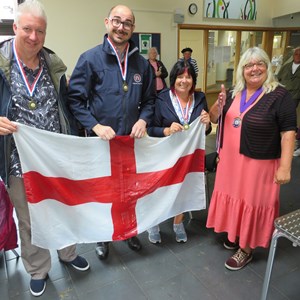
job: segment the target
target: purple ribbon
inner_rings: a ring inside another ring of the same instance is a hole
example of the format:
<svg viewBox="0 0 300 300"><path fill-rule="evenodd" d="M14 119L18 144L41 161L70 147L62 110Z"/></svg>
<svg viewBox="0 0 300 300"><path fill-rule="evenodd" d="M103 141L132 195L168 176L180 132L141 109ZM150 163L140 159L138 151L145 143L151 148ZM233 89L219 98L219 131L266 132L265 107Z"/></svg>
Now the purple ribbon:
<svg viewBox="0 0 300 300"><path fill-rule="evenodd" d="M253 104L260 95L262 93L263 89L261 86L260 88L256 90L256 91L250 98L246 103L246 99L247 89L245 88L242 92L240 106L240 113L242 114L247 108Z"/></svg>

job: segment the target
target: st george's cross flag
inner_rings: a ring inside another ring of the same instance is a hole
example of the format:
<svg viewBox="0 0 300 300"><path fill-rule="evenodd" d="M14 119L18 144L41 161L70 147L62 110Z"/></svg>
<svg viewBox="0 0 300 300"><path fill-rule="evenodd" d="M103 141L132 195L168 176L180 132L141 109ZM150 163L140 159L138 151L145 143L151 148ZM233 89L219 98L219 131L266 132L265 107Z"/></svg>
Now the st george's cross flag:
<svg viewBox="0 0 300 300"><path fill-rule="evenodd" d="M204 163L205 149L205 125L201 124L199 118L190 125L190 129L164 138L157 138L146 136L141 139L133 139L128 136L119 136L109 141L104 141L97 137L79 137L49 132L17 123L18 129L14 136L20 158L31 221L32 243L43 248L52 249L60 249L76 243L88 243L102 241L124 240L141 233L159 223L182 212L205 209Z"/></svg>

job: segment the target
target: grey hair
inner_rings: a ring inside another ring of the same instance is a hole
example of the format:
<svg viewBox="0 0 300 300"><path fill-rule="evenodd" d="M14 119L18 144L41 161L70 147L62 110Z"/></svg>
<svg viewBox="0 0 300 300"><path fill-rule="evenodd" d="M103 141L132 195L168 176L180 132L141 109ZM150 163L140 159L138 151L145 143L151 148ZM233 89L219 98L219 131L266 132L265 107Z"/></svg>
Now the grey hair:
<svg viewBox="0 0 300 300"><path fill-rule="evenodd" d="M236 96L240 92L246 87L245 79L243 73L245 65L251 62L251 60L262 61L266 64L267 68L267 78L263 84L263 88L266 94L274 90L280 84L276 79L272 70L272 66L269 58L266 52L262 49L258 47L254 47L246 50L240 59L236 72L236 83L233 90L232 97Z"/></svg>
<svg viewBox="0 0 300 300"><path fill-rule="evenodd" d="M294 49L293 50L293 54L297 51L299 51L300 50L300 46L298 46Z"/></svg>
<svg viewBox="0 0 300 300"><path fill-rule="evenodd" d="M29 13L35 16L40 17L45 20L45 21L47 25L47 17L43 6L42 3L37 0L25 0L24 2L19 5L16 11L14 22L14 23L18 25L20 18L23 14Z"/></svg>
<svg viewBox="0 0 300 300"><path fill-rule="evenodd" d="M151 50L155 50L158 55L158 51L157 47L150 47L148 50L148 55Z"/></svg>

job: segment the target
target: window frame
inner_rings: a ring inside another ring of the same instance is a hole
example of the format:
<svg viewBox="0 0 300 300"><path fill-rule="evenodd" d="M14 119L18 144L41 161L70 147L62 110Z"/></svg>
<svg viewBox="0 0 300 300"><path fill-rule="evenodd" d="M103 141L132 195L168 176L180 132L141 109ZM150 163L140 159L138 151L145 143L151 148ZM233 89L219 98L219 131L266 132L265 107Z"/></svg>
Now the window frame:
<svg viewBox="0 0 300 300"><path fill-rule="evenodd" d="M1 19L0 36L9 36L14 35L13 26L14 19L3 19L2 21ZM25 1L23 0L17 0L18 5Z"/></svg>

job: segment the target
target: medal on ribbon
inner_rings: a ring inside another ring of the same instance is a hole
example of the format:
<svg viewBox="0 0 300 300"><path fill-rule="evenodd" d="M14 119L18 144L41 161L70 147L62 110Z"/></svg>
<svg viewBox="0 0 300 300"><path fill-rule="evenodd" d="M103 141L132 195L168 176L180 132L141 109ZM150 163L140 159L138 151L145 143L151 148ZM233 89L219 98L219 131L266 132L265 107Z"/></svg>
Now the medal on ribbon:
<svg viewBox="0 0 300 300"><path fill-rule="evenodd" d="M184 110L179 99L176 93L175 92L175 97L179 106L183 121L183 128L184 130L188 130L190 128L189 123L190 115L193 108L193 106L194 102L190 100L192 99L190 97L185 108Z"/></svg>
<svg viewBox="0 0 300 300"><path fill-rule="evenodd" d="M126 82L124 80L123 85L123 91L126 92L128 91L128 86Z"/></svg>
<svg viewBox="0 0 300 300"><path fill-rule="evenodd" d="M241 125L242 121L241 117L240 117L245 110L249 107L256 101L263 91L263 89L261 86L260 88L256 90L254 94L252 95L248 101L246 101L246 96L247 92L246 88L242 91L240 105L240 114L238 117L234 118L233 124L232 124L234 128L238 128Z"/></svg>
<svg viewBox="0 0 300 300"><path fill-rule="evenodd" d="M240 117L236 117L235 119L234 117L233 126L234 128L238 128L241 124L242 121Z"/></svg>
<svg viewBox="0 0 300 300"><path fill-rule="evenodd" d="M116 49L112 43L109 37L108 36L107 40L115 54L117 58L118 63L123 81L123 83L122 87L124 92L128 92L129 87L126 81L127 69L128 59L128 55L129 45L128 43L125 50L124 59L124 64L122 64L120 57Z"/></svg>
<svg viewBox="0 0 300 300"><path fill-rule="evenodd" d="M187 123L183 125L184 129L184 130L188 130L189 128L189 123L188 125Z"/></svg>
<svg viewBox="0 0 300 300"><path fill-rule="evenodd" d="M28 108L31 110L35 110L37 107L37 103L32 99L31 99L28 104Z"/></svg>
<svg viewBox="0 0 300 300"><path fill-rule="evenodd" d="M21 74L23 80L25 84L27 90L30 96L30 99L28 103L28 108L31 110L35 110L37 107L37 102L33 100L33 96L36 86L37 83L41 75L43 70L43 66L40 66L39 71L32 84L30 84L30 82L28 80L23 67L21 61L18 56L17 53L15 46L15 39L13 42L13 48L14 54L16 58L17 64Z"/></svg>

